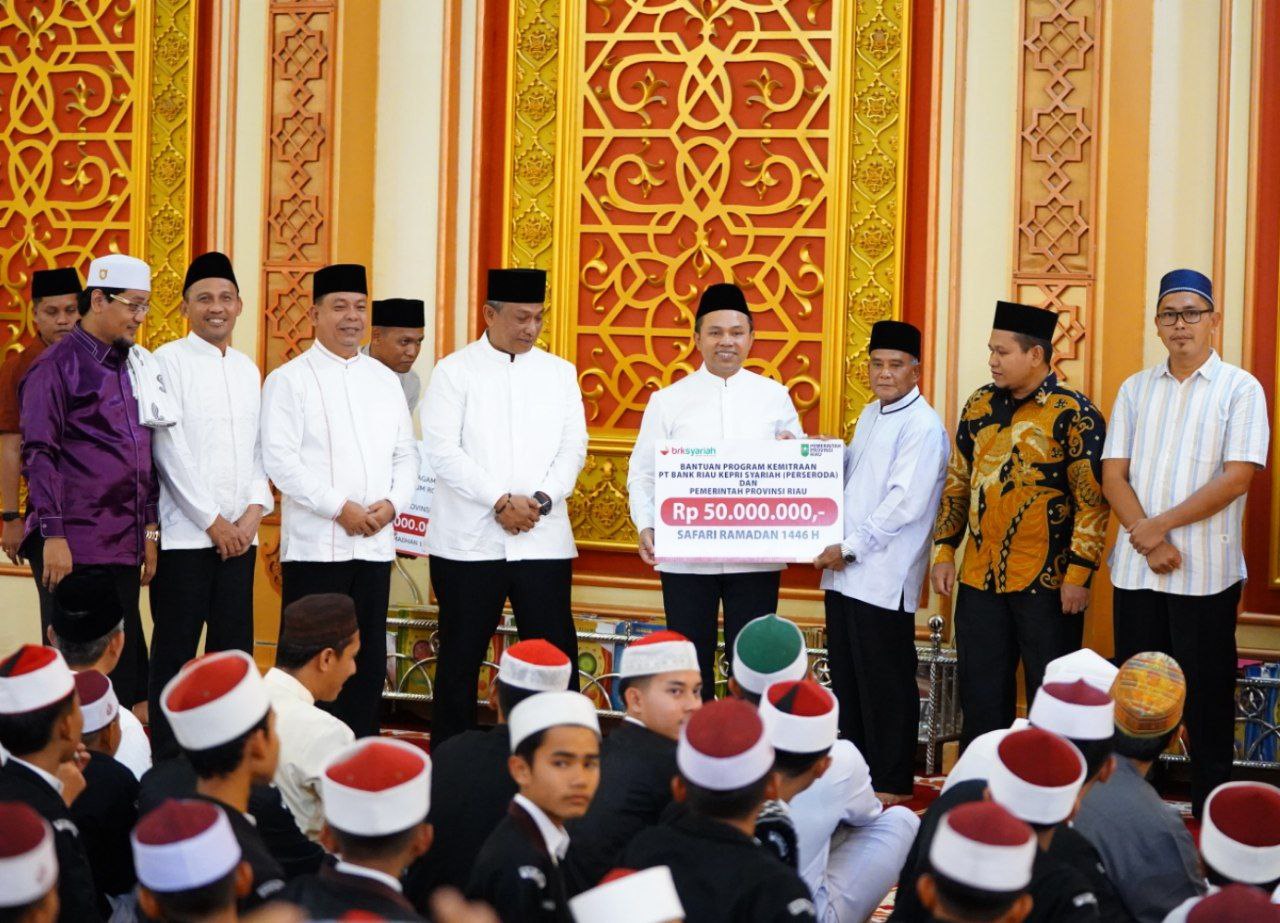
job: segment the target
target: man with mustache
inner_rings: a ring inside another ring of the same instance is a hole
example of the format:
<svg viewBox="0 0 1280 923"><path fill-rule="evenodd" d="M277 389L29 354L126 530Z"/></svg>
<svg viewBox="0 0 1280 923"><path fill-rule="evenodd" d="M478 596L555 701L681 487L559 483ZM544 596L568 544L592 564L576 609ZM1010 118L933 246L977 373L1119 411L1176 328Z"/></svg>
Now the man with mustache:
<svg viewBox="0 0 1280 923"><path fill-rule="evenodd" d="M264 384L261 417L262 454L266 472L282 494L281 552L282 570L282 607L312 593L342 593L355 602L361 645L356 671L329 709L361 737L377 733L385 666L385 632L394 544L392 524L398 512L407 508L416 486L420 460L408 408L398 379L389 368L358 350L368 325L366 267L354 264L336 264L318 270L314 275L311 317L315 327L315 343L306 352L272 372Z"/></svg>
<svg viewBox="0 0 1280 923"><path fill-rule="evenodd" d="M78 272L73 267L34 271L31 282L32 319L37 337L20 352L11 353L0 367L0 503L2 507L3 535L0 546L13 564L24 563L18 549L23 539L24 526L19 508L21 449L18 386L27 371L43 351L71 331L78 319L77 300L82 288ZM42 631L47 628L51 614L41 607Z"/></svg>
<svg viewBox="0 0 1280 923"><path fill-rule="evenodd" d="M1173 657L1185 671L1187 690L1185 716L1192 770L1192 807L1197 818L1207 794L1230 777L1234 745L1237 610L1246 573L1242 537L1245 496L1256 472L1266 464L1269 438L1268 412L1262 386L1251 374L1222 360L1212 346L1220 322L1209 278L1191 269L1176 269L1162 277L1154 321L1157 334L1168 353L1168 359L1125 380L1117 396L1103 453L1103 488L1122 529L1110 556L1116 661L1121 662L1142 651L1160 651Z"/></svg>
<svg viewBox="0 0 1280 923"><path fill-rule="evenodd" d="M170 392L180 410L177 424L157 432L153 446L161 481L160 508L162 530L160 562L150 594L154 624L149 692L152 749L158 758L177 755L177 744L159 706L159 694L184 663L195 656L202 630L206 630L206 652L234 649L253 651L253 588L258 524L274 503L263 464L259 434L261 375L252 359L229 345L243 304L231 262L223 253L209 252L193 259L184 279L182 308L191 332L155 351Z"/></svg>
<svg viewBox="0 0 1280 923"><path fill-rule="evenodd" d="M139 612L140 587L149 584L156 571L159 537L159 484L152 461L152 429L144 425L127 358L150 307L151 271L144 261L121 254L113 254L91 261L87 288L78 295L79 322L68 334L48 348L19 384L23 467L29 490L29 506L21 554L30 561L45 608L52 606L52 592L73 569L96 565L109 570L123 613L125 645L111 678L121 705L128 708L146 699L147 657Z"/></svg>

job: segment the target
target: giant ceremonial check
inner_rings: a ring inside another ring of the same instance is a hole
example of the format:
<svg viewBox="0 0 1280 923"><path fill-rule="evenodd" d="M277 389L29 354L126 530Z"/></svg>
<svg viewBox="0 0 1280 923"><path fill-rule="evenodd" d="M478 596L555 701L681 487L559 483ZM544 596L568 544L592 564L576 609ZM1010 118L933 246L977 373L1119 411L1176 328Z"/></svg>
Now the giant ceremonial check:
<svg viewBox="0 0 1280 923"><path fill-rule="evenodd" d="M707 443L659 443L655 450L655 556L659 562L785 563L809 562L827 546L843 540L843 443L833 440L736 440Z"/></svg>

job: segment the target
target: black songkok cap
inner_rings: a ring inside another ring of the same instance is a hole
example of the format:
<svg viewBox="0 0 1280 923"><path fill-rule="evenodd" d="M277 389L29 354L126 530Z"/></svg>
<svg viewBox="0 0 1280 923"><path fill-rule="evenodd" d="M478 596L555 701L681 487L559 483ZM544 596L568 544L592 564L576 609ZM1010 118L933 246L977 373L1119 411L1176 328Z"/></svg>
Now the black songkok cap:
<svg viewBox="0 0 1280 923"><path fill-rule="evenodd" d="M203 254L193 259L185 275L182 289L184 293L194 284L205 279L216 278L228 280L235 286L238 293L239 287L230 260L224 253L214 251Z"/></svg>
<svg viewBox="0 0 1280 923"><path fill-rule="evenodd" d="M422 300L415 299L393 298L392 299L376 300L372 302L372 326L382 327L425 328L425 306Z"/></svg>
<svg viewBox="0 0 1280 923"><path fill-rule="evenodd" d="M72 294L78 294L83 290L77 270L73 268L56 268L47 270L38 270L33 273L31 284L31 299L34 301L41 298Z"/></svg>
<svg viewBox="0 0 1280 923"><path fill-rule="evenodd" d="M697 318L711 312L721 310L735 310L750 316L744 293L737 285L730 283L716 283L705 289L701 296L696 314Z"/></svg>
<svg viewBox="0 0 1280 923"><path fill-rule="evenodd" d="M60 638L72 643L87 643L102 639L123 620L123 610L118 597L114 579L108 567L89 566L76 569L59 583L55 591L55 604L51 618L51 624L56 635Z"/></svg>
<svg viewBox="0 0 1280 923"><path fill-rule="evenodd" d="M354 603L350 595L335 593L319 593L301 597L285 607L281 614L278 647L308 648L341 650L347 640L359 631Z"/></svg>
<svg viewBox="0 0 1280 923"><path fill-rule="evenodd" d="M1012 302L997 301L993 329L1029 336L1052 343L1058 320L1057 312Z"/></svg>
<svg viewBox="0 0 1280 923"><path fill-rule="evenodd" d="M486 301L531 304L544 303L546 298L546 271L538 269L489 269L488 274Z"/></svg>
<svg viewBox="0 0 1280 923"><path fill-rule="evenodd" d="M898 350L909 354L919 360L921 355L921 333L913 324L894 320L883 320L875 323L871 331L868 352L880 349Z"/></svg>
<svg viewBox="0 0 1280 923"><path fill-rule="evenodd" d="M338 292L368 294L365 266L358 264L333 264L317 270L313 277L313 301L317 301L328 294Z"/></svg>

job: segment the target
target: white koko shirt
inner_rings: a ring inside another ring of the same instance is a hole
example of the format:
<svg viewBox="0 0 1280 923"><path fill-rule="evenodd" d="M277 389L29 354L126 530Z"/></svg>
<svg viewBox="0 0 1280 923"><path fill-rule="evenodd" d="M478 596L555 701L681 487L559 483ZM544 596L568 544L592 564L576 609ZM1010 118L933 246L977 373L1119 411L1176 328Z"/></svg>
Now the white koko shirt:
<svg viewBox="0 0 1280 923"><path fill-rule="evenodd" d="M577 555L566 503L586 459L587 439L585 416L575 368L568 362L537 348L515 356L494 348L486 335L436 363L419 410L424 450L437 479L427 536L429 554L460 561L568 559ZM494 505L507 493L530 496L540 490L553 500L552 511L527 532L512 536L504 531L494 516Z"/></svg>
<svg viewBox="0 0 1280 923"><path fill-rule="evenodd" d="M888 407L874 400L861 413L852 440L845 453L844 554L853 554L856 560L841 571L823 570L821 587L884 609L915 612L928 565L934 520L943 487L950 447L947 430L916 387L907 394Z"/></svg>
<svg viewBox="0 0 1280 923"><path fill-rule="evenodd" d="M162 369L179 418L173 427L153 429L153 454L161 481L160 501L161 547L166 550L210 548L214 544L205 531L219 514L233 524L251 504L261 504L266 514L275 505L263 464L259 433L261 376L252 359L231 347L224 352L193 333L184 338L161 346L154 354Z"/></svg>
<svg viewBox="0 0 1280 923"><path fill-rule="evenodd" d="M417 484L419 458L410 415L397 376L381 362L359 353L348 359L337 356L317 341L309 350L269 374L264 386L262 412L262 450L266 471L282 494L281 561L341 562L355 560L386 562L394 560L394 536L391 522L373 536L350 536L335 520L347 500L366 507L385 499L399 512L407 508Z"/></svg>
<svg viewBox="0 0 1280 923"><path fill-rule="evenodd" d="M1167 361L1132 375L1121 385L1108 425L1102 459L1130 459L1129 482L1148 518L1176 506L1223 471L1224 463L1235 461L1266 465L1270 428L1265 396L1260 383L1246 371L1226 363L1213 351L1205 363L1180 384L1169 371ZM1134 550L1122 529L1109 558L1112 586L1128 590L1145 589L1180 595L1203 596L1219 593L1246 577L1242 532L1242 521L1246 499L1242 496L1206 519L1169 531L1168 540L1181 553L1182 566L1167 575L1155 574L1144 557Z"/></svg>
<svg viewBox="0 0 1280 923"><path fill-rule="evenodd" d="M662 441L771 440L784 431L801 438L804 434L788 390L776 381L743 368L726 380L702 367L650 396L630 459L627 483L631 516L638 532L655 525L654 452ZM783 570L783 564L755 564L679 563L669 562L658 565L658 570L671 573L712 574Z"/></svg>

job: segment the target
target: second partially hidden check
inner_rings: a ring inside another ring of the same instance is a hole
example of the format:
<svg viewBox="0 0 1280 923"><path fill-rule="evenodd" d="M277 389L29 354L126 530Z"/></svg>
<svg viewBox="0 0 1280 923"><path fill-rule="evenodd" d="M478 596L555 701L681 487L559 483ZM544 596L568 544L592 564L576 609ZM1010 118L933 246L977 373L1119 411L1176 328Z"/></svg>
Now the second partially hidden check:
<svg viewBox="0 0 1280 923"><path fill-rule="evenodd" d="M844 444L837 440L786 440L659 443L655 449L655 556L659 562L808 563L826 547L843 539L843 472Z"/></svg>

